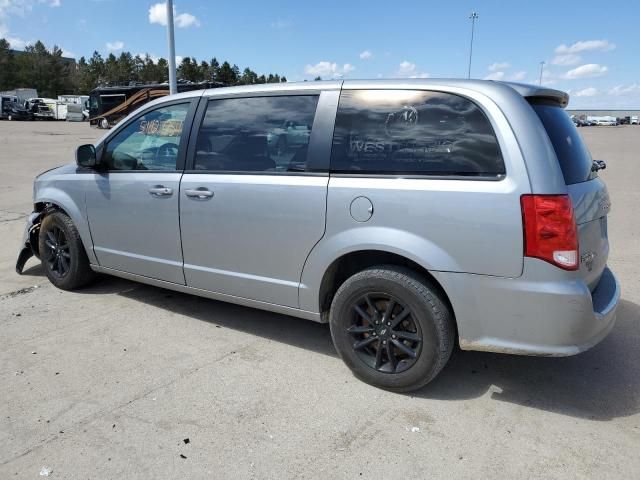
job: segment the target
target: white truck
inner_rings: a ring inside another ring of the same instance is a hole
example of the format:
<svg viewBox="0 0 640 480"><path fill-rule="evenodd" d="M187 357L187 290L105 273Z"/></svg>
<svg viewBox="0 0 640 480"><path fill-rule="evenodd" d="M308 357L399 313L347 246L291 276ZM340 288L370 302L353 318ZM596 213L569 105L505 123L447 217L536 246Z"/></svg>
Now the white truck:
<svg viewBox="0 0 640 480"><path fill-rule="evenodd" d="M89 118L88 103L89 99L89 95L59 95L57 100L67 106L67 110L66 121L84 121Z"/></svg>
<svg viewBox="0 0 640 480"><path fill-rule="evenodd" d="M36 110L34 110L35 118L59 120L66 120L67 112L67 105L56 99L39 97L37 98L31 98L27 100L30 109L35 105L41 106ZM43 105L47 108L42 108ZM46 112L48 108L49 112Z"/></svg>
<svg viewBox="0 0 640 480"><path fill-rule="evenodd" d="M631 116L630 119L630 124L633 125L638 125L639 123L639 116L635 115L637 116Z"/></svg>

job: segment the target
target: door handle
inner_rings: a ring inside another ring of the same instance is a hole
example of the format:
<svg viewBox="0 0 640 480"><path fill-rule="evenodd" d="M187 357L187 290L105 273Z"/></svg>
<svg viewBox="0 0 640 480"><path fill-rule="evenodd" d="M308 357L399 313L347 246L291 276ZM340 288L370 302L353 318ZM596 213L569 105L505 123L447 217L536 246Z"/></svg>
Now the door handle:
<svg viewBox="0 0 640 480"><path fill-rule="evenodd" d="M157 185L149 189L149 193L153 196L169 196L173 194L173 189L168 187L165 187L161 185Z"/></svg>
<svg viewBox="0 0 640 480"><path fill-rule="evenodd" d="M185 190L185 193L187 197L202 199L205 199L210 198L214 196L213 192L203 187L201 187L197 189L189 189Z"/></svg>

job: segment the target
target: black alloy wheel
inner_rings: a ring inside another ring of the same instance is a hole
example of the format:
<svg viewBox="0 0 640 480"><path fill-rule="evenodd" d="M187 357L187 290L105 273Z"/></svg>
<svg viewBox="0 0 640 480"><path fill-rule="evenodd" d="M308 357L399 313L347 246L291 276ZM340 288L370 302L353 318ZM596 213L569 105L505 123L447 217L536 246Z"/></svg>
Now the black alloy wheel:
<svg viewBox="0 0 640 480"><path fill-rule="evenodd" d="M47 249L43 253L45 259L48 263L50 270L56 277L61 278L65 277L69 272L71 259L70 246L67 238L63 230L55 224L50 229L45 232L45 236L44 243Z"/></svg>
<svg viewBox="0 0 640 480"><path fill-rule="evenodd" d="M353 303L352 308L353 317L350 325L347 330L353 340L352 347L357 356L368 366L379 372L388 373L399 373L405 371L413 366L420 354L423 339L419 325L414 319L410 308L398 299L387 293L367 293Z"/></svg>
<svg viewBox="0 0 640 480"><path fill-rule="evenodd" d="M455 340L455 320L442 292L430 279L403 266L385 264L366 268L344 280L332 299L329 318L333 342L340 357L357 377L375 386L397 392L405 392L418 389L433 379L446 364L452 352Z"/></svg>

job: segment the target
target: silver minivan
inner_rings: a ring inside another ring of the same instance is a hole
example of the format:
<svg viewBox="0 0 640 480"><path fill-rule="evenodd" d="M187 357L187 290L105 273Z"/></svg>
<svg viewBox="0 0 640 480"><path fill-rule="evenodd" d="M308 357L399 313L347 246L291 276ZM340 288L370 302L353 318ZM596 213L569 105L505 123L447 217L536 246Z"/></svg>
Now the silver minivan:
<svg viewBox="0 0 640 480"><path fill-rule="evenodd" d="M92 280L97 271L162 287L330 324L336 350L355 375L371 384L394 391L409 391L427 384L446 364L456 343L461 349L548 356L572 355L594 346L612 330L621 289L607 266L609 195L597 172L606 165L592 158L567 113L568 94L542 87L489 81L421 79L417 80L310 82L244 86L192 92L157 99L131 114L94 145L78 146L76 163L45 172L34 180L34 205L16 267L19 273L31 254L40 258L49 280L60 289L78 289Z"/></svg>

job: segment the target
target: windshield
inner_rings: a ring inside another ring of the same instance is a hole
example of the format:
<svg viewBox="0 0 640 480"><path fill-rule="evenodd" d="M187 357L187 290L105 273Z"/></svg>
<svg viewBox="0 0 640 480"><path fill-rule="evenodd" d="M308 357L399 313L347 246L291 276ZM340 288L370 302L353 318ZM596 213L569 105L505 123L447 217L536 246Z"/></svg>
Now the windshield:
<svg viewBox="0 0 640 480"><path fill-rule="evenodd" d="M591 170L593 162L590 154L572 120L561 107L547 104L532 104L533 108L542 122L553 146L567 185L584 182L594 177Z"/></svg>

